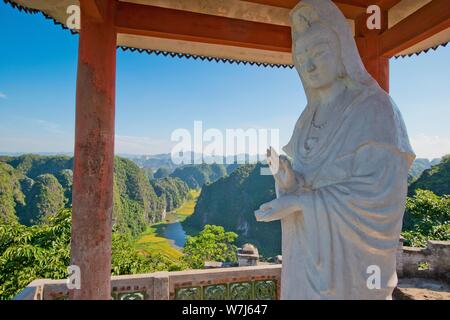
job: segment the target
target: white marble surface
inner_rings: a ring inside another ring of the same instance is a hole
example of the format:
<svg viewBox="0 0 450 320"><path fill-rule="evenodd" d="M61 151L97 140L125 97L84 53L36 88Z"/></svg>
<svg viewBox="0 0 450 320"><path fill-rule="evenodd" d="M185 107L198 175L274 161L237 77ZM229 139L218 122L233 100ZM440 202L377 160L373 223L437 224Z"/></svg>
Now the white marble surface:
<svg viewBox="0 0 450 320"><path fill-rule="evenodd" d="M396 106L389 96L366 71L359 56L354 39L343 15L330 0L303 0L291 11L293 46L293 59L307 95L308 103L296 124L291 140L283 149L293 162L271 150L269 160L276 181L277 199L263 205L255 213L257 221L282 220L282 251L283 261L281 287L281 299L390 299L397 282L395 256L404 213L408 170L415 156L410 146L404 123ZM366 273L372 266L378 266L380 271L380 288L370 289L366 282L373 273Z"/></svg>

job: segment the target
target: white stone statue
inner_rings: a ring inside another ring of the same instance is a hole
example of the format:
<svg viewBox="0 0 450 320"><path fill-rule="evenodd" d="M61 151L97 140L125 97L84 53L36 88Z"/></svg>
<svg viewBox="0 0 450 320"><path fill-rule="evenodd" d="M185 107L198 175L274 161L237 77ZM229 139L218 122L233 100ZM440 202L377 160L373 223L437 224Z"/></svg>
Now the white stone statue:
<svg viewBox="0 0 450 320"><path fill-rule="evenodd" d="M277 199L262 205L255 213L257 221L282 220L282 256L281 299L390 299L397 282L395 257L404 214L408 171L415 156L411 148L403 120L396 106L389 96L365 70L346 19L336 6L329 0L302 0L291 12L293 47L293 59L307 95L308 103L296 124L291 140L283 149L292 159L292 165L286 156L277 156L273 150L269 151L268 158L276 183ZM276 164L279 158L279 169Z"/></svg>

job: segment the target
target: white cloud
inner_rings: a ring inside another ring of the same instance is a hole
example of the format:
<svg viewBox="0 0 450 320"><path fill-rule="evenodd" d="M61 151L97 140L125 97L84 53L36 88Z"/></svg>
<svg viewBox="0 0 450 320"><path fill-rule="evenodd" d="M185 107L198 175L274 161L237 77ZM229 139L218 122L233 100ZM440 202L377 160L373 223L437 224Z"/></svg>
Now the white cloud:
<svg viewBox="0 0 450 320"><path fill-rule="evenodd" d="M0 99L7 99L7 98L6 94L5 94L2 92L0 92Z"/></svg>
<svg viewBox="0 0 450 320"><path fill-rule="evenodd" d="M430 159L439 158L445 155L450 154L450 138L446 137L433 136L429 136L424 134L419 135L411 138L411 144L418 158L426 158Z"/></svg>
<svg viewBox="0 0 450 320"><path fill-rule="evenodd" d="M170 152L171 147L171 143L167 141L159 139L154 139L147 137L117 135L115 135L115 153L124 154L154 154L165 153Z"/></svg>
<svg viewBox="0 0 450 320"><path fill-rule="evenodd" d="M50 133L59 134L64 134L65 132L61 129L60 125L46 120L36 119L30 119L31 121L39 126L45 130Z"/></svg>

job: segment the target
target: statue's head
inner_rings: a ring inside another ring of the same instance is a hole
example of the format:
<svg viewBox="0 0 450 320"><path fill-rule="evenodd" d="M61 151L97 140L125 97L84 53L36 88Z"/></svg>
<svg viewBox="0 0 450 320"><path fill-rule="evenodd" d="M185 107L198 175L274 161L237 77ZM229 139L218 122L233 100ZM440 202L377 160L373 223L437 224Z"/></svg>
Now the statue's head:
<svg viewBox="0 0 450 320"><path fill-rule="evenodd" d="M312 7L308 5L303 5L294 10L291 15L292 26L293 54L293 58L294 64L302 79L305 85L312 89L319 89L328 87L336 81L344 79L346 75L345 69L341 55L341 47L338 36L334 30L330 28L320 21L319 17Z"/></svg>

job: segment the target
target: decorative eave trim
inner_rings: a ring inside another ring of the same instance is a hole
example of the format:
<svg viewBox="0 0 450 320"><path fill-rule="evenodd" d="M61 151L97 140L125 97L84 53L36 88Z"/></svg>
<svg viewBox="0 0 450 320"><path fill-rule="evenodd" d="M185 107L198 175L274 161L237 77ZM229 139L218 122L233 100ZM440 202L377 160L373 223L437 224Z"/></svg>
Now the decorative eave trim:
<svg viewBox="0 0 450 320"><path fill-rule="evenodd" d="M420 54L425 53L425 54L432 49L434 51L435 51L440 47L446 47L449 42L446 42L424 50L422 50L408 54L401 55L395 56L395 59L402 58L411 57L415 55L415 56L419 56Z"/></svg>
<svg viewBox="0 0 450 320"><path fill-rule="evenodd" d="M229 59L204 56L200 56L188 54L148 49L143 49L124 46L118 46L123 52L127 51L143 53L159 55L189 59L192 58L195 60L199 59L202 60L213 61L234 64L252 65L275 68L293 68L295 65L285 64L279 64L263 63L251 61ZM44 12L40 10L28 8L18 4L12 0L3 0L4 3L9 5L13 8L28 14L36 14L40 13L47 19L53 21L55 25L59 25L62 29L70 31L72 35L78 34L77 30L70 29L66 26ZM423 53L427 53L431 48L435 51L440 47L446 47L449 42L440 44L433 47L408 54L395 56L395 59L402 58L411 57L415 55L418 56Z"/></svg>
<svg viewBox="0 0 450 320"><path fill-rule="evenodd" d="M290 68L292 69L295 65L265 63L250 61L221 58L203 56L188 54L173 52L164 51L148 49L143 49L131 47L123 46L117 46L123 51L129 51L133 52L146 53L150 55L154 54L158 56L160 55L173 57L191 59L195 60L199 59L203 61L205 60L210 61L220 62L234 64L253 65L265 67L278 68Z"/></svg>

